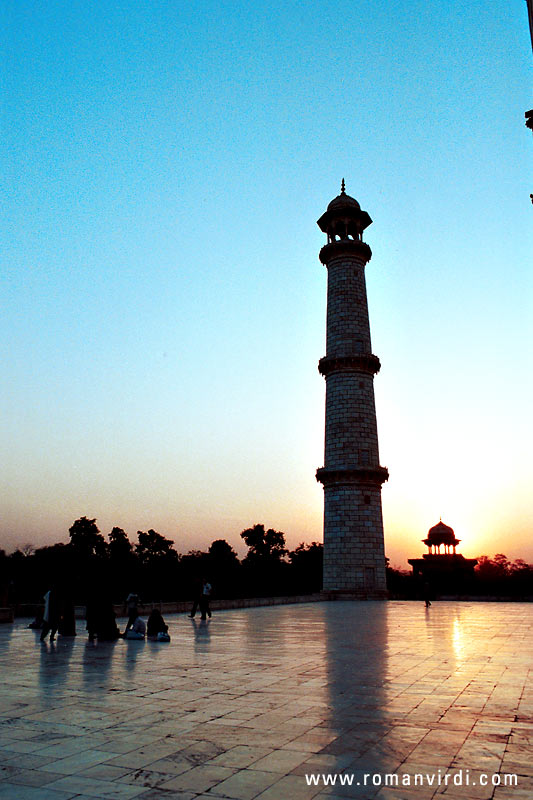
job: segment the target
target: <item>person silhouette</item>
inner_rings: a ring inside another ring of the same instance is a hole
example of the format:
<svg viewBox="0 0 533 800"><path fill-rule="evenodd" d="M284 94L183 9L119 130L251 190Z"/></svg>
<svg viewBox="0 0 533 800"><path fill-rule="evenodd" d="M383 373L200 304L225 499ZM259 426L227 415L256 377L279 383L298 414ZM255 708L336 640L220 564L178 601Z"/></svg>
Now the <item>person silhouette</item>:
<svg viewBox="0 0 533 800"><path fill-rule="evenodd" d="M147 623L147 634L148 638L157 638L159 634L168 634L168 627L163 618L159 609L153 608L150 614Z"/></svg>
<svg viewBox="0 0 533 800"><path fill-rule="evenodd" d="M146 632L146 625L144 621L141 617L137 616L130 628L125 632L124 637L126 639L142 639L144 640Z"/></svg>
<svg viewBox="0 0 533 800"><path fill-rule="evenodd" d="M139 615L138 607L140 603L140 599L138 593L133 592L128 595L126 600L126 604L128 616L128 621L126 627L122 636L125 637L129 630L133 625L135 621Z"/></svg>
<svg viewBox="0 0 533 800"><path fill-rule="evenodd" d="M86 613L86 625L89 637L89 641L94 641L95 637L102 641L111 641L119 638L120 633L116 624L116 619L110 595L106 592L101 592L95 589L87 598Z"/></svg>
<svg viewBox="0 0 533 800"><path fill-rule="evenodd" d="M203 581L199 578L195 578L193 592L194 590L194 596L193 603L189 617L194 618L197 610L200 604L202 592L203 585Z"/></svg>
<svg viewBox="0 0 533 800"><path fill-rule="evenodd" d="M211 618L212 614L209 605L210 597L212 590L211 584L208 582L207 578L204 577L202 581L202 588L199 602L201 614L201 619L206 621L206 615Z"/></svg>
<svg viewBox="0 0 533 800"><path fill-rule="evenodd" d="M425 603L425 607L428 608L431 606L431 602L430 597L431 593L429 583L425 581L423 588L423 598Z"/></svg>
<svg viewBox="0 0 533 800"><path fill-rule="evenodd" d="M60 618L60 614L59 595L54 584L44 596L44 603L43 624L40 637L41 642L45 641L48 634L50 631L50 642L54 641L59 626Z"/></svg>

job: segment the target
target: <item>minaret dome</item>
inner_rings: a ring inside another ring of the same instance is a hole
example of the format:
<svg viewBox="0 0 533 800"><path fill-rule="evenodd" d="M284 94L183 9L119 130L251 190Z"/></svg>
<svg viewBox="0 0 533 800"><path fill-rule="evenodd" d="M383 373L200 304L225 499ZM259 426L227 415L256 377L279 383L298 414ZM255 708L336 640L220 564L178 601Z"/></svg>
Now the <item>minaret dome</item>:
<svg viewBox="0 0 533 800"><path fill-rule="evenodd" d="M326 211L320 218L317 223L322 231L327 234L328 244L335 241L351 240L362 241L362 233L372 222L368 213L362 210L357 200L345 193L343 178L341 189L341 194L336 197L329 203Z"/></svg>

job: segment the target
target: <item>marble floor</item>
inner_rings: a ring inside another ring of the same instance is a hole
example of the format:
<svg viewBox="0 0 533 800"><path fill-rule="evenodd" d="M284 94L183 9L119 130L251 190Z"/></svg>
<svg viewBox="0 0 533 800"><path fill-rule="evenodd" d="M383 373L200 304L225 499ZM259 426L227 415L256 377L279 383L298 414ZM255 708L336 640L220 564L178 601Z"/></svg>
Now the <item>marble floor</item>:
<svg viewBox="0 0 533 800"><path fill-rule="evenodd" d="M172 638L170 644L120 640L115 643L88 643L81 620L76 638L59 638L55 644L41 643L25 619L0 628L0 800L178 799L291 800L355 798L385 800L460 800L516 800L533 797L533 604L435 602L427 611L420 602L336 602L222 611L205 623L179 615L167 617ZM516 785L504 786L509 776L516 776Z"/></svg>

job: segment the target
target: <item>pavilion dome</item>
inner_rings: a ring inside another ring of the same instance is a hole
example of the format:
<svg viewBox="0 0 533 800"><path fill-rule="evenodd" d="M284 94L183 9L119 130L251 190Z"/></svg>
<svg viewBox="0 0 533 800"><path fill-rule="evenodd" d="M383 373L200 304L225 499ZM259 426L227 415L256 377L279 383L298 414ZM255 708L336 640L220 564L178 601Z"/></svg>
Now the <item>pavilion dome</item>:
<svg viewBox="0 0 533 800"><path fill-rule="evenodd" d="M328 211L334 210L338 210L349 207L354 209L360 210L360 204L352 197L348 195L343 192L332 200L327 207Z"/></svg>
<svg viewBox="0 0 533 800"><path fill-rule="evenodd" d="M458 541L455 536L454 530L449 526L448 526L441 521L429 529L427 539L423 540L428 544L436 545L443 544L456 544Z"/></svg>

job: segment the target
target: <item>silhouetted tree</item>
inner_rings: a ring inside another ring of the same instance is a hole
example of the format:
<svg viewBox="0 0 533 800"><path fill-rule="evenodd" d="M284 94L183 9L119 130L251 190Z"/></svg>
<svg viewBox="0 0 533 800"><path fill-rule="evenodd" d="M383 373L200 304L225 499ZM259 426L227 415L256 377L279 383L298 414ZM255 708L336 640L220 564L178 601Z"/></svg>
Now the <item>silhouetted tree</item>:
<svg viewBox="0 0 533 800"><path fill-rule="evenodd" d="M289 559L290 563L295 565L302 564L309 564L313 561L322 566L323 548L323 544L318 542L312 542L310 545L302 542L295 548L295 550L289 553Z"/></svg>
<svg viewBox="0 0 533 800"><path fill-rule="evenodd" d="M174 561L178 561L178 554L174 548L174 544L172 540L166 538L152 529L147 532L137 531L138 543L135 547L135 551L143 565L150 565L164 558Z"/></svg>
<svg viewBox="0 0 533 800"><path fill-rule="evenodd" d="M475 568L475 574L478 580L486 584L496 585L497 583L501 583L508 573L509 560L502 554L498 554L492 559L484 555L477 558L478 562Z"/></svg>
<svg viewBox="0 0 533 800"><path fill-rule="evenodd" d="M55 570L52 568L54 563L57 564L57 569L63 569L72 559L70 546L61 542L41 547L36 550L33 558L39 562L40 568L48 568L53 574L55 581ZM49 581L51 577L47 577L46 580Z"/></svg>
<svg viewBox="0 0 533 800"><path fill-rule="evenodd" d="M57 587L67 578L72 578L74 582L79 578L79 573L76 555L69 544L57 543L52 545L38 548L32 557L21 558L19 563L28 585L23 594L19 591L21 602L41 603L45 593L54 583ZM79 587L78 601L83 602L82 588Z"/></svg>
<svg viewBox="0 0 533 800"><path fill-rule="evenodd" d="M110 558L116 561L125 560L133 554L133 547L124 530L118 527L113 527L108 536L109 542L108 547L108 551Z"/></svg>
<svg viewBox="0 0 533 800"><path fill-rule="evenodd" d="M179 584L179 590L180 596L184 599L189 599L198 593L198 586L201 581L202 577L210 577L210 562L209 553L199 550L190 550L188 553L180 557Z"/></svg>
<svg viewBox="0 0 533 800"><path fill-rule="evenodd" d="M96 581L101 581L107 562L107 545L96 524L96 519L89 519L84 516L74 522L69 530L70 542L66 547L71 556L72 562L71 568L59 576L61 591L69 600L79 603L85 603L88 587Z"/></svg>
<svg viewBox="0 0 533 800"><path fill-rule="evenodd" d="M517 559L510 565L510 578L513 588L514 593L520 596L529 598L533 597L533 565L528 564L522 559Z"/></svg>
<svg viewBox="0 0 533 800"><path fill-rule="evenodd" d="M133 546L123 529L114 526L108 536L108 561L106 573L107 578L105 582L107 594L114 598L116 602L122 601L129 593L133 585L138 585L140 581L140 565L137 557L133 550Z"/></svg>
<svg viewBox="0 0 533 800"><path fill-rule="evenodd" d="M520 572L524 570L531 570L532 567L525 560L521 559L517 559L511 564L510 569L512 573Z"/></svg>
<svg viewBox="0 0 533 800"><path fill-rule="evenodd" d="M509 560L505 555L500 553L495 555L493 561L501 575L505 576L509 574L511 570L511 565Z"/></svg>
<svg viewBox="0 0 533 800"><path fill-rule="evenodd" d="M479 594L493 596L518 596L529 597L533 596L533 567L521 559L511 562L504 554L498 553L492 559L485 555L478 557L478 563L475 569L475 579L474 590Z"/></svg>
<svg viewBox="0 0 533 800"><path fill-rule="evenodd" d="M199 576L201 576L203 572L207 570L209 565L209 554L208 552L192 549L186 554L181 556L181 562L187 570Z"/></svg>
<svg viewBox="0 0 533 800"><path fill-rule="evenodd" d="M209 555L214 562L230 564L238 564L238 556L236 552L226 540L219 539L213 541L209 548Z"/></svg>
<svg viewBox="0 0 533 800"><path fill-rule="evenodd" d="M387 590L389 591L391 599L415 599L417 596L418 587L414 578L412 571L389 566L389 559L386 559L386 576Z"/></svg>
<svg viewBox="0 0 533 800"><path fill-rule="evenodd" d="M263 524L256 524L251 528L243 530L240 535L248 546L249 550L242 563L243 569L243 592L249 596L282 595L292 590L290 579L290 566L285 560L288 551L285 545L285 534L269 528L266 532Z"/></svg>
<svg viewBox="0 0 533 800"><path fill-rule="evenodd" d="M34 555L36 548L31 543L27 543L16 549L18 550L14 552L19 552L22 556L26 557L30 557Z"/></svg>
<svg viewBox="0 0 533 800"><path fill-rule="evenodd" d="M236 597L243 593L240 584L240 564L237 553L226 540L219 539L212 542L209 548L208 555L208 576L210 577L214 593L218 597Z"/></svg>
<svg viewBox="0 0 533 800"><path fill-rule="evenodd" d="M10 562L4 550L0 548L0 606L4 607L8 605Z"/></svg>
<svg viewBox="0 0 533 800"><path fill-rule="evenodd" d="M313 542L309 545L302 542L293 551L289 553L289 561L292 567L291 574L291 579L292 585L297 593L314 593L320 591L322 584L323 543Z"/></svg>
<svg viewBox="0 0 533 800"><path fill-rule="evenodd" d="M239 534L249 548L245 561L250 562L260 559L268 559L274 561L279 561L287 555L288 551L285 546L285 534L269 528L266 532L263 524L255 524L252 528L246 529Z"/></svg>
<svg viewBox="0 0 533 800"><path fill-rule="evenodd" d="M178 578L179 556L174 548L173 541L151 529L147 532L137 531L138 542L135 546L135 551L141 563L142 568L139 573L141 586L137 586L144 600L160 601L167 599L175 599L179 593Z"/></svg>
<svg viewBox="0 0 533 800"><path fill-rule="evenodd" d="M91 520L84 516L74 522L69 530L70 544L72 548L79 556L86 557L104 557L107 553L107 546L104 538L100 533L96 523L96 519Z"/></svg>

